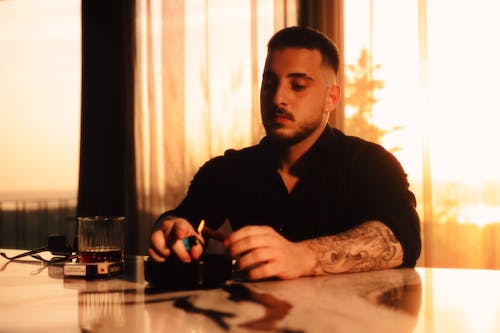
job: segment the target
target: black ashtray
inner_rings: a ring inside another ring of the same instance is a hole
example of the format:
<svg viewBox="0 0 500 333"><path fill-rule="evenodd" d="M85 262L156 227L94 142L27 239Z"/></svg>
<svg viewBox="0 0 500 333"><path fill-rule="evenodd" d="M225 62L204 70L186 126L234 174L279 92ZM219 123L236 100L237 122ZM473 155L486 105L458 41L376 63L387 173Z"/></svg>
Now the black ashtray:
<svg viewBox="0 0 500 333"><path fill-rule="evenodd" d="M220 286L232 277L232 260L223 255L217 254L205 254L200 259L189 263L183 263L177 257L171 256L164 262L156 262L149 258L144 263L144 272L146 281L155 286L164 287L168 289L185 289L214 288Z"/></svg>

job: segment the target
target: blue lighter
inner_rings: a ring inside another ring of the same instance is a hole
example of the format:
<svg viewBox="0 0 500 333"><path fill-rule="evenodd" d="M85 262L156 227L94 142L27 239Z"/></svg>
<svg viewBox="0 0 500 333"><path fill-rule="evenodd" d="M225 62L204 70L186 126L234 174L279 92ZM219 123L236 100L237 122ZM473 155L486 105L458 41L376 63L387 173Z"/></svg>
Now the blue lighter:
<svg viewBox="0 0 500 333"><path fill-rule="evenodd" d="M190 251L192 247L198 244L198 240L197 240L196 236L191 236L183 239L183 242L185 247L188 252Z"/></svg>
<svg viewBox="0 0 500 333"><path fill-rule="evenodd" d="M196 236L191 236L183 239L183 242L185 247L188 252L190 251L192 247L198 244L198 240ZM199 224L197 229L197 233L200 234L201 234L203 230L205 225L205 221L202 219Z"/></svg>

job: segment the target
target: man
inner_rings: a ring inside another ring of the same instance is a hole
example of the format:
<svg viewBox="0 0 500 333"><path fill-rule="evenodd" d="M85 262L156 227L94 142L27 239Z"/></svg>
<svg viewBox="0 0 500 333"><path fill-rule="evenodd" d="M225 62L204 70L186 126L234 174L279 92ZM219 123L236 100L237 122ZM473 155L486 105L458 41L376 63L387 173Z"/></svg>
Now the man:
<svg viewBox="0 0 500 333"><path fill-rule="evenodd" d="M223 242L231 256L238 259L238 268L246 273L249 279L273 278L290 279L302 276L386 269L397 267L413 267L419 255L421 246L419 220L415 210L415 197L409 190L406 175L397 160L380 146L354 137L348 137L341 132L328 126L328 119L339 101L341 92L336 80L338 68L338 52L333 43L324 35L314 30L301 27L290 27L277 32L269 42L261 89L261 114L266 136L258 145L238 151L230 150L223 156L208 161L195 175L186 198L175 210L163 214L155 224L151 237L150 256L157 261L162 261L172 254L186 262L199 258L203 250L201 245L194 246L188 253L182 241L185 237L197 235L194 228L203 218L211 228L218 228L227 218L234 230Z"/></svg>

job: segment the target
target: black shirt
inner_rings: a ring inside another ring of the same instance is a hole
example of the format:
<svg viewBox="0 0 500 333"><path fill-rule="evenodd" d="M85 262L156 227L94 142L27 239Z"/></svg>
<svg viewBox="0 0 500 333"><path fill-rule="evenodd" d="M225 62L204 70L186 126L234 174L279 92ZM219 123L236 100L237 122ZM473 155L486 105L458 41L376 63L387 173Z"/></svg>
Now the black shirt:
<svg viewBox="0 0 500 333"><path fill-rule="evenodd" d="M209 226L217 229L227 218L234 230L247 225L270 225L292 242L339 233L372 219L383 222L392 230L404 249L403 266L413 267L420 253L421 244L419 219L415 209L415 196L410 192L406 174L395 157L379 145L355 137L347 136L338 130L327 127L320 137L295 165L293 171L300 179L289 194L277 170L277 157L269 140L265 138L257 145L240 150L227 150L224 155L208 161L195 175L185 199L176 209L165 214L183 217L195 225L203 218Z"/></svg>

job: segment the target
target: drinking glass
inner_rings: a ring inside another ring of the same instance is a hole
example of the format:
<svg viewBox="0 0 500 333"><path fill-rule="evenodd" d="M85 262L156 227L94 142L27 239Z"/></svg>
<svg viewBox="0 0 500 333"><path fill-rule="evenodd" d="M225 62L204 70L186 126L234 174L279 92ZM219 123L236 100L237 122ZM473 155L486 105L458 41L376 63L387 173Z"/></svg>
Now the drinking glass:
<svg viewBox="0 0 500 333"><path fill-rule="evenodd" d="M124 231L125 217L103 216L94 216L90 217L78 217L78 251L79 261L83 263L108 262L120 262L124 260Z"/></svg>

